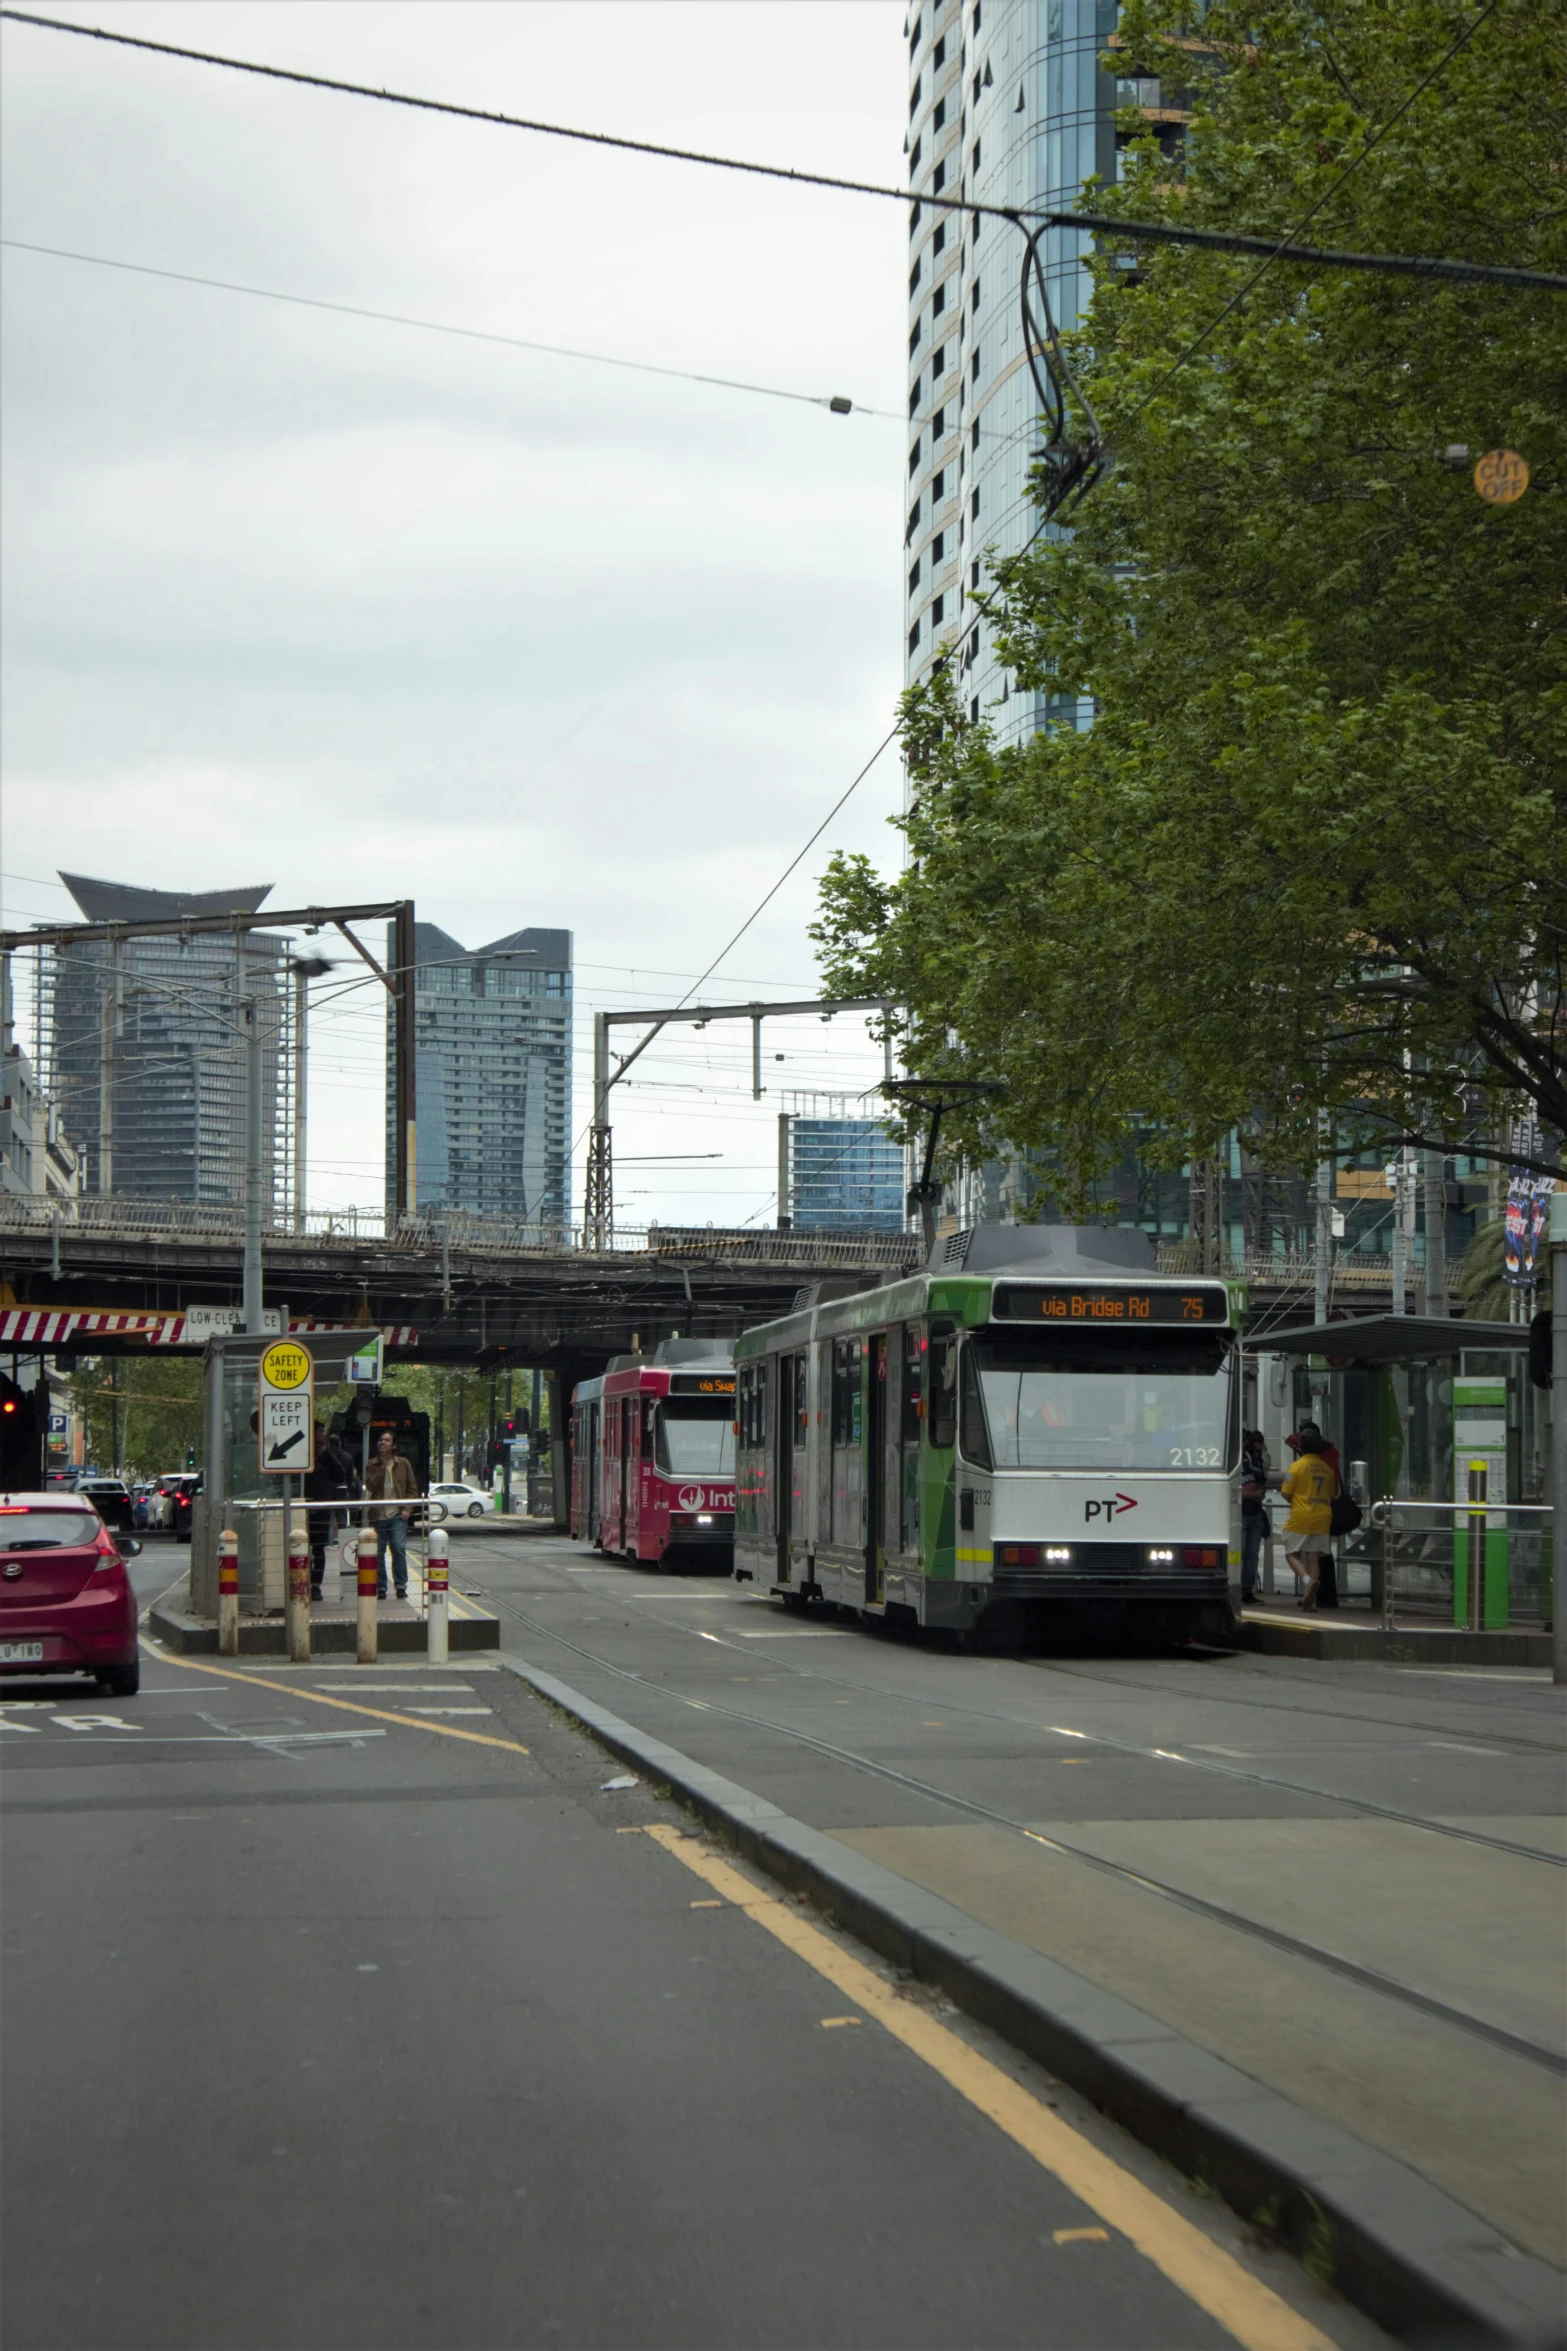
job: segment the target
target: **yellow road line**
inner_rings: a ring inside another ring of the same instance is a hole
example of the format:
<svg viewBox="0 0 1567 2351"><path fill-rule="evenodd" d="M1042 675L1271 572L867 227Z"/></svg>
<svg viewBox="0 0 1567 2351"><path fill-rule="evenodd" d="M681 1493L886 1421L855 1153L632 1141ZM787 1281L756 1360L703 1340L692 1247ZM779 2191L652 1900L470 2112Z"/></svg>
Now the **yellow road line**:
<svg viewBox="0 0 1567 2351"><path fill-rule="evenodd" d="M1330 2339L1155 2193L1040 2102L1011 2077L842 1949L787 1902L759 1890L735 1869L671 1826L654 1823L644 1832L824 1977L919 2057L1102 2220L1126 2238L1189 2299L1223 2326L1246 2351L1337 2351Z"/></svg>
<svg viewBox="0 0 1567 2351"><path fill-rule="evenodd" d="M377 1708L226 1667L214 1666L161 1649L156 1651L158 1662L237 1681L254 1688L271 1690L333 1708L441 1736L503 1749L526 1756L531 1751L519 1742L487 1734L474 1733L448 1724Z"/></svg>

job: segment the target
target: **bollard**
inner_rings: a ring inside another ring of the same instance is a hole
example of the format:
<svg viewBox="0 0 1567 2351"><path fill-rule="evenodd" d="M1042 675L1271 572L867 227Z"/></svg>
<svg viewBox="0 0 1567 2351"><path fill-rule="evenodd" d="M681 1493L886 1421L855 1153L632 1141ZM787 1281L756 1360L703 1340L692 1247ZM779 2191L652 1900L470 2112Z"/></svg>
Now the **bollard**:
<svg viewBox="0 0 1567 2351"><path fill-rule="evenodd" d="M310 1595L311 1583L311 1555L306 1524L302 1521L291 1529L289 1541L287 1599L287 1631L288 1653L291 1663L309 1662L311 1655Z"/></svg>
<svg viewBox="0 0 1567 2351"><path fill-rule="evenodd" d="M432 1665L444 1667L448 1664L448 1552L449 1538L443 1527L431 1527L427 1540L426 1580L427 1628L427 1660Z"/></svg>
<svg viewBox="0 0 1567 2351"><path fill-rule="evenodd" d="M377 1587L378 1575L378 1543L374 1526L367 1525L360 1534L357 1559L358 1619L358 1662L373 1664L377 1661L378 1639Z"/></svg>
<svg viewBox="0 0 1567 2351"><path fill-rule="evenodd" d="M218 1544L218 1645L220 1654L230 1656L239 1655L239 1570L237 1533L232 1530L222 1530Z"/></svg>

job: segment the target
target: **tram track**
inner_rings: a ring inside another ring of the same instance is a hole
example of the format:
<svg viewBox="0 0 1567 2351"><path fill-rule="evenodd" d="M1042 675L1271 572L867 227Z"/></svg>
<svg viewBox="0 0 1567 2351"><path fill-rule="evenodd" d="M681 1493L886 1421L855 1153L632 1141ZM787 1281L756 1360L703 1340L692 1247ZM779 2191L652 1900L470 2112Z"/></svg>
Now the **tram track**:
<svg viewBox="0 0 1567 2351"><path fill-rule="evenodd" d="M938 1701L779 1660L775 1667L799 1681L809 1681L890 1703L910 1706L939 1703L948 1711L1036 1735L1040 1730L1103 1747L1139 1760L1161 1761L1276 1792L1294 1795L1558 1869L1567 1871L1567 1857L1451 1822L1271 1774L1246 1770L1208 1755L1192 1755L1113 1737L1109 1734L1048 1725L944 1695ZM1166 1697L1155 1685L1112 1682L1105 1677L1067 1671L1066 1678L1112 1689L1135 1687ZM1400 1729L1447 1731L1448 1726L1400 1725ZM1261 1706L1261 1700L1239 1700L1246 1704ZM1303 1710L1322 1717L1324 1709ZM1559 1752L1543 1746L1537 1752Z"/></svg>
<svg viewBox="0 0 1567 2351"><path fill-rule="evenodd" d="M536 1618L514 1600L491 1593L489 1603L539 1636L620 1680L678 1704L781 1737L837 1763L1003 1829L1032 1844L1074 1860L1115 1881L1137 1888L1188 1912L1303 1961L1502 2050L1561 2079L1567 2079L1567 2056L1407 1985L1326 1946L1307 1941L1093 1851L1057 1834L1048 1835L1011 1816L838 1743L716 1699L701 1698L616 1662ZM803 1668L785 1667L790 1674L881 1698L899 1696ZM1476 1835L1467 1840L1492 1846L1510 1856L1562 1865L1556 1857ZM1035 1731L1042 1727L994 1713L986 1718ZM1393 1812L1388 1816L1440 1832L1440 1825ZM1323 1800L1354 1805L1357 1800L1328 1797ZM1289 1786L1262 1779L1262 1785ZM963 1708L978 1716L986 1710Z"/></svg>
<svg viewBox="0 0 1567 2351"><path fill-rule="evenodd" d="M1509 1749L1523 1755L1542 1755L1563 1759L1562 1743L1530 1738L1511 1731L1475 1732L1457 1724L1402 1720L1393 1727L1453 1739L1463 1739L1478 1747L1491 1746ZM1059 1673L1064 1678L1115 1691L1136 1689L1164 1698L1172 1694L1155 1682L1096 1674L1056 1657L1022 1657L1015 1661L1035 1670ZM1335 1723L1374 1724L1375 1717L1307 1705L1293 1698L1284 1701L1289 1710L1310 1718ZM1222 1702L1278 1714L1278 1703L1272 1699L1239 1695L1227 1688ZM1268 1675L1269 1688L1310 1689L1310 1685L1297 1676L1282 1673ZM1214 1660L1238 1657L1239 1651L1212 1651Z"/></svg>

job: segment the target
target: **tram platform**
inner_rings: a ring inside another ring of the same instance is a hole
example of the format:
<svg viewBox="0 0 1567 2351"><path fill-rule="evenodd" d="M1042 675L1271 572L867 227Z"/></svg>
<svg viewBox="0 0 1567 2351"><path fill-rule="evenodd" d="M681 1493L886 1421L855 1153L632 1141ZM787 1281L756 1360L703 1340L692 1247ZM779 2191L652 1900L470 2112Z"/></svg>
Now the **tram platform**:
<svg viewBox="0 0 1567 2351"><path fill-rule="evenodd" d="M1487 1667L1496 1668L1549 1668L1552 1663L1552 1636L1548 1630L1524 1627L1475 1631L1432 1623L1430 1617L1397 1619L1390 1627L1361 1610L1303 1614L1286 1601L1243 1609L1236 1645L1257 1654L1330 1662L1372 1663L1417 1668Z"/></svg>
<svg viewBox="0 0 1567 2351"><path fill-rule="evenodd" d="M217 1654L218 1643L216 1617L199 1614L190 1608L188 1582L183 1576L153 1604L147 1617L150 1631L177 1654ZM404 1602L391 1595L378 1606L377 1646L385 1654L424 1654L427 1647L422 1574L417 1562L410 1561L410 1598ZM357 1654L358 1629L357 1596L344 1591L311 1605L311 1653L319 1657ZM453 1588L448 1605L448 1646L452 1653L498 1649L499 1618L474 1598ZM286 1652L285 1622L281 1613L240 1616L239 1651L244 1656L283 1656Z"/></svg>

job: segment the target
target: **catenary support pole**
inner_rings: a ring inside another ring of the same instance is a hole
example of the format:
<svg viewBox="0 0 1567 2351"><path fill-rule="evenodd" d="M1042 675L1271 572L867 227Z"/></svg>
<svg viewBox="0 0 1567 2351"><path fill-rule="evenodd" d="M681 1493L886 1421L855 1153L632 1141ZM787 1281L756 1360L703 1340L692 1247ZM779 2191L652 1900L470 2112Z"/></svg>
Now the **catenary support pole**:
<svg viewBox="0 0 1567 2351"><path fill-rule="evenodd" d="M225 1528L218 1537L218 1598L217 1609L219 1654L236 1657L239 1652L239 1569L237 1532Z"/></svg>
<svg viewBox="0 0 1567 2351"><path fill-rule="evenodd" d="M1548 1230L1552 1281L1551 1446L1552 1486L1552 1644L1553 1678L1558 1685L1567 1685L1567 1538L1562 1531L1567 1519L1567 1192L1559 1182L1550 1202Z"/></svg>
<svg viewBox="0 0 1567 2351"><path fill-rule="evenodd" d="M1422 1159L1426 1247L1426 1314L1439 1319L1448 1315L1445 1239L1446 1215L1445 1159L1440 1152L1426 1151Z"/></svg>
<svg viewBox="0 0 1567 2351"><path fill-rule="evenodd" d="M308 1037L308 998L309 972L302 963L295 965L294 980L293 1224L296 1234L306 1230L307 1208Z"/></svg>
<svg viewBox="0 0 1567 2351"><path fill-rule="evenodd" d="M263 1331L262 1216L262 1055L259 999L247 993L240 1006L245 1052L245 1099L244 1250L242 1284L242 1308L245 1333L257 1336Z"/></svg>
<svg viewBox="0 0 1567 2351"><path fill-rule="evenodd" d="M367 1524L360 1534L357 1551L358 1663L373 1664L377 1661L378 1641L377 1583L378 1579L378 1540L374 1526Z"/></svg>
<svg viewBox="0 0 1567 2351"><path fill-rule="evenodd" d="M1324 1153L1317 1166L1313 1263L1314 1269L1314 1325L1320 1327L1327 1322L1331 1295L1332 1227L1332 1193L1335 1163ZM1323 1115L1319 1120L1319 1145L1327 1145L1329 1123Z"/></svg>
<svg viewBox="0 0 1567 2351"><path fill-rule="evenodd" d="M449 1599L448 1536L443 1526L432 1526L427 1539L426 1584L427 1658L430 1665L444 1667L448 1664L449 1644L448 1617Z"/></svg>
<svg viewBox="0 0 1567 2351"><path fill-rule="evenodd" d="M311 1654L310 1592L311 1580L311 1560L308 1529L308 1511L302 1507L297 1514L286 1500L291 1480L284 1479L287 1540L287 1642L289 1659L295 1663L309 1662Z"/></svg>

